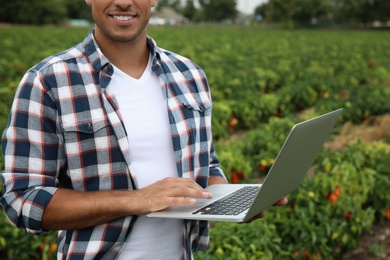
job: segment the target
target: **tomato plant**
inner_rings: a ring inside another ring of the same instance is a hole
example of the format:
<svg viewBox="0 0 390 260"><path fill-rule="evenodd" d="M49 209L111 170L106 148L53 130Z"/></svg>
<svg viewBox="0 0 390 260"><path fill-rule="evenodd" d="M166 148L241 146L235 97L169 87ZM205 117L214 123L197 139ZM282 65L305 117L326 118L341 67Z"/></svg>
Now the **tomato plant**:
<svg viewBox="0 0 390 260"><path fill-rule="evenodd" d="M255 27L201 27L183 26L179 27L151 27L148 32L157 42L159 46L188 57L201 66L207 74L214 103L213 131L217 154L228 179L233 182L257 182L266 174L291 127L297 121L341 107L345 109L339 124L348 121L358 124L374 115L390 113L390 34L383 31L329 31L301 30L297 31L265 30ZM390 219L390 154L389 141L369 144L357 141L339 151L323 150L312 169L309 177L296 192L289 195L289 206L268 210L264 219L245 225L214 223L211 230L212 240L210 250L196 254L197 259L333 259L354 246L363 232L368 229L375 219L382 220ZM70 47L82 40L89 28L29 27L0 27L0 130L4 129L8 120L8 113L17 84L27 69L46 57ZM55 249L55 232L41 237L31 237L12 227L0 211L0 258L25 259L40 259L53 257ZM4 168L3 158L0 159L0 171Z"/></svg>

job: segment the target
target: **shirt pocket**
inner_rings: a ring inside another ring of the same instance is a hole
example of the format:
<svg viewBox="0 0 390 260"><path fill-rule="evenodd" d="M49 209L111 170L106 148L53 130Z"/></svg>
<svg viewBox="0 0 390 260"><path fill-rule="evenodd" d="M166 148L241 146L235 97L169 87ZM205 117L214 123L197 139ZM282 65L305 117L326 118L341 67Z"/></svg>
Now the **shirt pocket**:
<svg viewBox="0 0 390 260"><path fill-rule="evenodd" d="M100 187L103 179L111 183L110 179L113 173L120 173L125 176L127 173L126 166L115 135L111 127L105 119L94 120L89 120L78 123L63 125L64 144L67 158L68 173L72 180L73 187L82 189L85 181L98 184L89 185L88 187Z"/></svg>
<svg viewBox="0 0 390 260"><path fill-rule="evenodd" d="M186 121L190 131L191 129L198 130L202 128L209 127L210 127L211 123L211 112L212 102L208 100L204 101L196 101L192 102L184 101L182 103L184 119Z"/></svg>
<svg viewBox="0 0 390 260"><path fill-rule="evenodd" d="M189 110L193 110L198 112L201 113L205 112L207 110L212 107L212 103L210 100L206 100L204 101L192 101L194 102L183 101L182 103L185 108Z"/></svg>
<svg viewBox="0 0 390 260"><path fill-rule="evenodd" d="M83 122L79 122L71 124L67 124L62 126L63 131L65 140L65 142L78 142L89 139L94 138L98 135L99 131L106 129L108 126L107 122L103 119L98 119L100 120L88 120ZM104 130L104 134L108 133Z"/></svg>
<svg viewBox="0 0 390 260"><path fill-rule="evenodd" d="M188 145L190 146L191 150L194 155L201 153L208 152L209 146L211 139L211 114L212 102L208 100L205 101L190 102L184 103L183 102L184 120L188 123L184 124L188 127L187 131L189 140L188 141Z"/></svg>

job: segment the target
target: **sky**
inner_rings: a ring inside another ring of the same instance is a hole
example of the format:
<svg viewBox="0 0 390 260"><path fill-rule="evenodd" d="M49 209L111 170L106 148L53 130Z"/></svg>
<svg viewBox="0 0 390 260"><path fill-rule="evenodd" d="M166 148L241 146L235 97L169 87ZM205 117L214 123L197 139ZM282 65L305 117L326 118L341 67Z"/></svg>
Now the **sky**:
<svg viewBox="0 0 390 260"><path fill-rule="evenodd" d="M237 9L245 14L253 14L254 11L256 7L265 2L267 1L265 0L237 0Z"/></svg>

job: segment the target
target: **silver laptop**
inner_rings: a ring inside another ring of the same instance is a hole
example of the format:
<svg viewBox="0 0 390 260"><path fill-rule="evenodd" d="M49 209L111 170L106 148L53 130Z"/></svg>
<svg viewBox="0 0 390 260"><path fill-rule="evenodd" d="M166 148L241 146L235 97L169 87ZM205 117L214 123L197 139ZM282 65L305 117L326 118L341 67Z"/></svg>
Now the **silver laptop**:
<svg viewBox="0 0 390 260"><path fill-rule="evenodd" d="M218 184L205 188L214 195L212 199L197 199L196 204L189 206L184 206L170 207L161 211L148 214L149 217L202 220L236 222L245 222L261 212L265 210L276 202L297 189L304 178L308 170L313 163L332 130L342 112L342 108L297 124L293 127L267 175L262 184Z"/></svg>

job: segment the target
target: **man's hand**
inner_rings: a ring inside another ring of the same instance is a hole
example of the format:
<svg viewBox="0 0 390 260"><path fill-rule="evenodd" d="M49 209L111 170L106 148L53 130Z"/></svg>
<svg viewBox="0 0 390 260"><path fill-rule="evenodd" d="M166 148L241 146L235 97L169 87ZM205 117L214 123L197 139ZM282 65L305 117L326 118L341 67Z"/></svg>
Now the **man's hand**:
<svg viewBox="0 0 390 260"><path fill-rule="evenodd" d="M66 189L59 189L54 195L44 212L42 224L44 229L49 230L57 230L80 229L101 224L106 223L119 218L131 215L141 215L160 210L170 206L182 206L194 204L197 198L209 199L213 196L194 181L188 178L166 178L140 190L119 190L107 191L85 192L78 192Z"/></svg>
<svg viewBox="0 0 390 260"><path fill-rule="evenodd" d="M272 205L275 206L283 206L287 204L288 203L288 199L284 197L285 198L283 198L274 204ZM246 223L244 224L250 223L255 220L261 218L265 217L264 216L264 212L262 212L260 213L249 220L243 223Z"/></svg>
<svg viewBox="0 0 390 260"><path fill-rule="evenodd" d="M208 199L212 199L212 194L203 189L201 186L191 179L187 178L166 178L140 190L136 191L140 207L137 214L148 214L148 213L161 210L171 206L183 206L195 204L197 198Z"/></svg>

